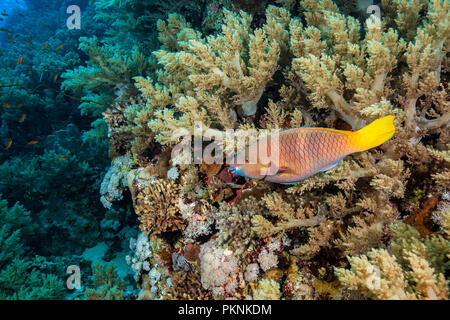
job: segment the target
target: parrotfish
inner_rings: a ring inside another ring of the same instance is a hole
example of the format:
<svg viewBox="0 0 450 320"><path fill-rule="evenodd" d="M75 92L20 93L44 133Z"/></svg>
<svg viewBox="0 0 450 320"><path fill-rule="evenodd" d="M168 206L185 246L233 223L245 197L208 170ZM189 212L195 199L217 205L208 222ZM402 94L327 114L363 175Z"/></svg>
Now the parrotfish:
<svg viewBox="0 0 450 320"><path fill-rule="evenodd" d="M230 166L231 170L234 174L249 178L284 184L293 184L301 181L319 172L324 172L336 167L344 157L350 154L367 150L380 145L391 138L395 132L394 116L387 116L374 121L358 131L347 131L324 128L293 128L280 131L258 140L239 152Z"/></svg>

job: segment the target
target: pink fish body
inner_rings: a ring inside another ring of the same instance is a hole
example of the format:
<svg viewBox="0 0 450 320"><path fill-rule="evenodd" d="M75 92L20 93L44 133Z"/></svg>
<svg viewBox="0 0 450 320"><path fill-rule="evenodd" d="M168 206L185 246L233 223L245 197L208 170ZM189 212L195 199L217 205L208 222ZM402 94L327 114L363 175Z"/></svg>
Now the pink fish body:
<svg viewBox="0 0 450 320"><path fill-rule="evenodd" d="M254 143L238 154L230 168L235 174L254 179L262 179L272 182L286 184L296 183L317 173L326 171L338 165L345 156L355 152L363 151L379 145L391 138L395 131L393 123L394 116L388 116L377 120L365 127L355 132L321 128L296 128L284 130L273 134Z"/></svg>

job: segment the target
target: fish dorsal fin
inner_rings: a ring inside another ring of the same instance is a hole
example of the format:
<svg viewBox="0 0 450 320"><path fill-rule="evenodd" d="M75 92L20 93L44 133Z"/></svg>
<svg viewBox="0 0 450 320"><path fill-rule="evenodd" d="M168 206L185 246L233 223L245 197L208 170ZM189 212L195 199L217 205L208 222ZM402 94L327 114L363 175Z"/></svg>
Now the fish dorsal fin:
<svg viewBox="0 0 450 320"><path fill-rule="evenodd" d="M291 128L283 129L279 131L274 133L275 134L283 133L287 131L301 129L307 129L321 131L325 131L337 133L342 134L348 134L354 132L352 131L340 130L336 129L319 127L295 127Z"/></svg>
<svg viewBox="0 0 450 320"><path fill-rule="evenodd" d="M325 172L332 169L338 165L342 160L343 159L338 160L337 162L333 163L321 170L319 171L321 172Z"/></svg>

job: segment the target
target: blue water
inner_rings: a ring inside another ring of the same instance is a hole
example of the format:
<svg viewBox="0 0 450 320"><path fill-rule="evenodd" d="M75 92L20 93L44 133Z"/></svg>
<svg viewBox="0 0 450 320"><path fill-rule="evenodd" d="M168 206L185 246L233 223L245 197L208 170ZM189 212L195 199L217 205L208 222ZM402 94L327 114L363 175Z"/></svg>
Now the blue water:
<svg viewBox="0 0 450 320"><path fill-rule="evenodd" d="M84 291L90 282L91 264L96 261L106 264L101 251L81 256L88 248L95 248L102 243L115 244L119 253L110 255L112 261L120 255L122 236L111 236L101 223L107 213L99 200L100 183L110 163L107 142L104 137L88 141L82 136L91 128L91 124L99 115L82 115L79 109L82 93L63 89L64 73L86 64L88 56L78 49L80 37L103 36L105 28L93 20L94 9L87 9L88 1L28 1L2 0L0 6L0 131L0 227L7 228L0 236L0 250L8 256L0 254L0 277L23 278L23 283L0 283L0 299L70 299L83 297ZM77 266L86 276L81 289L70 289L66 287L67 269L71 265ZM66 12L68 5L77 5L81 10L84 29L68 29L67 20L70 15ZM116 215L122 213L118 234L124 226L136 230L135 221L125 221L126 208L118 210ZM121 255L122 264L118 263L116 268L124 279L129 275L130 271ZM56 284L50 287L43 282L45 277L53 279Z"/></svg>

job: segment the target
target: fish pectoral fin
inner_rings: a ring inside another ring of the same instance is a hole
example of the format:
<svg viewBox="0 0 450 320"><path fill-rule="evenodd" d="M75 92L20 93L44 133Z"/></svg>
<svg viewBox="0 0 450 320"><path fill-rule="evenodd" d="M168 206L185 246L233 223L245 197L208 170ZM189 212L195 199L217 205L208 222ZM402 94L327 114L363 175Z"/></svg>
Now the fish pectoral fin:
<svg viewBox="0 0 450 320"><path fill-rule="evenodd" d="M288 167L278 167L275 163L271 161L268 166L268 170L267 175L278 175L286 172L291 169Z"/></svg>
<svg viewBox="0 0 450 320"><path fill-rule="evenodd" d="M291 168L287 167L281 167L279 168L278 169L278 174L281 174L289 170Z"/></svg>
<svg viewBox="0 0 450 320"><path fill-rule="evenodd" d="M338 165L342 160L343 159L338 160L337 162L333 163L321 170L319 171L321 172L325 172L332 169Z"/></svg>

